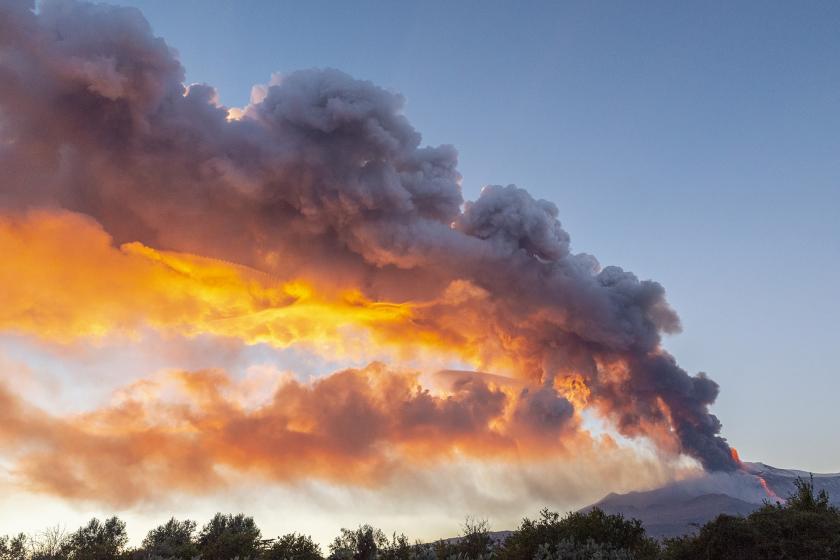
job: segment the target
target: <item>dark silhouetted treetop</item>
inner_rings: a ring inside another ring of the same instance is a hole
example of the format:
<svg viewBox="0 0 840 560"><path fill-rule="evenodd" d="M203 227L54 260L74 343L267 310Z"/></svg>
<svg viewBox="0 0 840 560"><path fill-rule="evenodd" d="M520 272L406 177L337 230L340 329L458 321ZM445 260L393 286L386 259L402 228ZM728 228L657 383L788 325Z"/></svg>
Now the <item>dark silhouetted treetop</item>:
<svg viewBox="0 0 840 560"><path fill-rule="evenodd" d="M342 528L341 533L330 545L330 551L329 560L375 560L380 549L388 547L388 538L381 530L365 524L354 530Z"/></svg>
<svg viewBox="0 0 840 560"><path fill-rule="evenodd" d="M62 551L66 558L73 560L112 560L123 556L128 542L125 523L117 517L112 517L102 522L95 518L91 519L89 523L68 536L62 547Z"/></svg>
<svg viewBox="0 0 840 560"><path fill-rule="evenodd" d="M518 529L509 536L500 547L499 556L501 560L534 560L538 552L544 556L572 546L597 546L606 551L624 551L639 559L655 559L659 551L657 544L647 536L641 522L635 519L626 519L620 515L610 515L597 508L585 513L579 512L570 513L562 518L559 513L543 509L537 521L525 518Z"/></svg>
<svg viewBox="0 0 840 560"><path fill-rule="evenodd" d="M142 543L142 549L148 557L154 558L158 557L167 559L190 560L198 556L198 545L195 538L196 522L191 520L179 521L171 517L166 523L151 530L144 539Z"/></svg>
<svg viewBox="0 0 840 560"><path fill-rule="evenodd" d="M0 560L26 560L28 552L27 547L27 542L28 540L25 534L21 533L12 537L6 536L0 536Z"/></svg>
<svg viewBox="0 0 840 560"><path fill-rule="evenodd" d="M274 540L271 544L266 547L261 556L262 560L323 560L320 546L312 540L310 536L301 534L289 533Z"/></svg>
<svg viewBox="0 0 840 560"><path fill-rule="evenodd" d="M203 560L231 560L237 558L241 560L247 560L257 558L261 549L261 534L252 517L247 517L242 513L235 515L217 513L202 529L198 538L198 548Z"/></svg>

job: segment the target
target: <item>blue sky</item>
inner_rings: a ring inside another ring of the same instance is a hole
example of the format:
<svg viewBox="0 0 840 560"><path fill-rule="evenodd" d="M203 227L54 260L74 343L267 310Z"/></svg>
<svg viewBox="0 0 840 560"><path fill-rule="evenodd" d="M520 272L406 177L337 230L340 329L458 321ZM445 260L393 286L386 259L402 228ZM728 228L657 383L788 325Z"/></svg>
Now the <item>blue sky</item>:
<svg viewBox="0 0 840 560"><path fill-rule="evenodd" d="M252 84L267 82L272 73L311 67L335 67L405 95L407 115L429 144L451 143L459 149L465 196L473 199L482 185L514 183L556 203L574 248L661 282L683 320L684 332L666 343L689 371L705 370L723 387L715 410L724 423L724 433L745 459L820 471L840 471L840 448L831 443L840 420L840 368L835 354L840 345L840 219L840 3L714 2L699 3L631 2L251 2L122 0L141 9L157 33L178 50L190 81L217 86L223 104L245 105Z"/></svg>

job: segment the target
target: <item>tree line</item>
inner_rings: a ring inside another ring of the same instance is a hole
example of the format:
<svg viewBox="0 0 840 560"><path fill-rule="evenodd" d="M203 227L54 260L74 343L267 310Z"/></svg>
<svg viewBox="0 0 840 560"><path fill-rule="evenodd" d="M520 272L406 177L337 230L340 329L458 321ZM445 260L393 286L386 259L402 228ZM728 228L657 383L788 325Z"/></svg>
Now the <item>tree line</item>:
<svg viewBox="0 0 840 560"><path fill-rule="evenodd" d="M722 515L701 527L693 534L660 542L647 535L640 521L606 513L598 509L562 515L545 509L534 519L524 518L518 528L502 539L490 533L486 522L466 520L460 537L431 543L412 542L403 534L387 534L366 524L354 529L343 529L325 551L308 535L291 533L275 538L265 538L253 519L242 514L217 514L199 530L195 521L172 519L150 531L138 547L129 547L125 523L116 517L101 521L95 518L74 532L67 533L55 528L36 536L19 535L0 537L0 560L702 560L840 560L840 511L831 505L825 490L815 494L813 480L797 480L795 491L784 504L766 504L746 517Z"/></svg>

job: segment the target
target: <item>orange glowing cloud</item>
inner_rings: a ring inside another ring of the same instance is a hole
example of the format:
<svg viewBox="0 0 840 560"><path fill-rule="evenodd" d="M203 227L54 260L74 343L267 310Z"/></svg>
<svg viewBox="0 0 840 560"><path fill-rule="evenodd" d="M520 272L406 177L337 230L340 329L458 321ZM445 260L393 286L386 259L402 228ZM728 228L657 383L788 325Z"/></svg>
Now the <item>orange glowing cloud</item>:
<svg viewBox="0 0 840 560"><path fill-rule="evenodd" d="M75 499L92 500L123 506L154 499L171 492L200 493L224 487L232 474L247 474L274 481L318 480L367 486L381 485L395 472L408 466L431 465L455 457L472 457L505 461L562 455L589 439L578 430L576 417L563 398L553 392L534 393L495 386L479 376L460 380L447 393L433 393L420 386L417 373L389 371L379 363L360 370L345 370L307 384L289 378L280 380L277 390L262 403L248 406L237 395L237 382L221 371L175 372L138 382L120 391L111 405L82 415L60 418L28 405L4 387L0 387L0 446L13 460L13 471L29 489Z"/></svg>
<svg viewBox="0 0 840 560"><path fill-rule="evenodd" d="M301 343L336 358L360 353L368 342L379 351L402 357L422 349L440 357L457 357L480 368L517 375L527 409L507 410L504 431L509 437L518 432L524 446L543 437L536 427L544 423L549 439L554 437L555 424L565 424L575 411L590 407L611 420L625 436L650 438L666 451L679 454L670 408L661 398L647 403L624 399L624 386L631 381L630 366L620 355L599 359L587 375L587 362L582 360L580 373L571 364L554 366L552 376L547 376L540 325L562 320L538 309L522 318L507 312L506 304L490 298L485 290L466 280L452 280L430 299L410 301L377 301L339 279L311 277L286 280L230 262L155 249L136 242L115 246L110 236L91 218L64 211L42 211L0 218L0 249L6 257L0 280L5 305L0 308L0 330L23 333L42 339L67 343L86 338L102 339L109 336L136 336L146 327L183 336L206 334L234 338L246 344L265 343L282 348ZM435 455L448 452L431 450L436 439L427 437L409 447L402 438L402 454ZM501 442L485 436L477 448L484 450ZM359 472L382 469L381 457L375 465L359 465ZM591 390L593 375L597 376L598 394ZM474 438L460 444L469 447ZM528 429L515 431L520 423ZM211 464L207 476L214 477ZM158 411L165 417L169 409Z"/></svg>
<svg viewBox="0 0 840 560"><path fill-rule="evenodd" d="M145 326L189 336L205 333L236 338L250 344L263 342L282 347L297 343L308 343L341 354L348 335L372 334L378 343L395 343L410 328L412 344L435 346L441 342L435 334L414 323L415 307L409 303L378 302L369 300L357 290L345 289L330 294L320 293L305 281L280 281L257 271L227 262L191 255L159 251L135 242L115 247L109 235L93 220L75 213L40 211L17 217L0 218L0 250L4 256L4 265L0 271L0 290L4 295L4 304L0 309L0 330L26 333L42 339L67 342L86 337L100 338L112 334L134 335Z"/></svg>
<svg viewBox="0 0 840 560"><path fill-rule="evenodd" d="M21 216L0 216L0 249L6 257L0 275L0 289L6 298L0 312L0 331L24 333L45 340L68 343L82 339L138 335L145 327L185 336L207 334L237 339L246 344L266 343L279 348L301 343L336 357L359 355L367 343L390 355L407 356L424 350L443 357L456 357L479 368L487 368L537 381L543 370L538 358L540 341L490 320L493 315L505 314L480 286L457 278L423 299L403 301L378 301L365 294L351 281L309 274L288 280L227 261L155 249L134 241L115 246L111 237L90 217L64 211L34 211ZM577 376L576 391L586 390L581 376ZM541 320L539 316L531 318L535 325Z"/></svg>

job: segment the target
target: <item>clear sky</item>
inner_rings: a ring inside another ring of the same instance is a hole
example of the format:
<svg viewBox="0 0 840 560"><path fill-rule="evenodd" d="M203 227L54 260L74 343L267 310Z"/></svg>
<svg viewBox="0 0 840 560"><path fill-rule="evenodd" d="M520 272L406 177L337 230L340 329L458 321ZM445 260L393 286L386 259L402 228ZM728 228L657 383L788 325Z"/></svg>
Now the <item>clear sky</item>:
<svg viewBox="0 0 840 560"><path fill-rule="evenodd" d="M593 253L603 264L616 264L662 283L683 322L683 332L666 342L687 370L708 372L723 387L715 409L724 424L724 433L745 458L818 471L840 471L840 447L830 443L840 420L840 375L836 353L840 345L840 70L840 5L834 2L708 2L691 4L595 2L248 2L136 0L122 3L140 7L156 31L179 51L190 81L215 85L224 104L245 105L252 84L267 82L271 73L332 66L405 95L407 115L428 144L453 144L458 148L465 198L474 198L483 185L514 183L556 203L575 250Z"/></svg>
<svg viewBox="0 0 840 560"><path fill-rule="evenodd" d="M0 404L17 415L0 431L0 531L32 531L61 519L71 528L93 515L121 514L136 540L169 515L205 520L216 510L253 512L267 535L301 529L325 543L342 527L367 522L424 539L451 535L466 513L489 517L494 529L505 529L543 505L562 510L587 505L607 493L655 486L699 469L679 454L674 418L697 417L661 400L661 386L629 404L609 391L662 357L636 333L634 320L667 331L667 314L634 291L625 317L622 287L606 287L565 251L554 230L527 230L503 262L545 290L571 286L584 302L553 292L546 321L524 291L509 298L526 310L507 323L507 276L482 288L483 257L509 248L471 230L465 212L453 224L412 200L410 212L430 254L444 246L437 261L398 236L381 241L388 221L343 232L343 210L314 215L333 239L305 220L307 195L328 206L332 192L311 194L265 163L278 154L249 143L245 130L278 151L313 156L301 166L319 176L342 145L359 186L379 171L334 129L321 138L317 122L305 79L284 88L278 125L257 108L228 121L199 87L183 97L177 79L148 118L145 103L174 67L143 31L123 41L120 15L91 24L66 12L70 40L50 28L37 43L20 34L11 40L22 60L0 56L0 70L21 78L0 89L0 101L15 105L1 125L18 135L0 146L16 169L3 178L0 206L15 186L25 201L56 188L63 208L0 217L0 251L10 256L0 277L11 311L0 314L0 370L16 372L0 382ZM481 2L110 0L140 9L158 35L177 51L189 83L209 83L227 108L248 106L252 87L304 68L335 68L405 96L405 114L427 144L456 146L465 199L476 199L484 186L514 184L555 203L573 249L661 283L683 326L663 344L691 374L705 371L722 389L712 411L722 420L723 434L745 460L818 472L840 472L836 429L840 424L840 295L840 2ZM544 386L531 379L480 377L465 391L453 370L499 365L501 374L533 366L505 361L536 355L539 367L597 368L605 401L592 403L569 370ZM400 142L406 133L382 92L325 73L306 76L364 101L340 113L376 108L375 122ZM449 152L390 152L364 136L400 165L410 167L441 201L458 187L443 171ZM418 400L418 430L405 429L376 366L351 374L339 370L392 358L397 368L386 377ZM637 422L648 439L628 440L602 421L628 411L653 410ZM381 417L327 415L342 400L384 410ZM285 283L280 255L322 284ZM398 266L403 245L420 253L415 279ZM525 218L547 218L545 206L514 196ZM534 343L542 354L523 342L538 325L562 326ZM523 410L532 403L554 423L546 433ZM338 291L354 283L394 299L366 300L366 292ZM390 183L373 180L388 218ZM95 49L118 49L130 64L121 67ZM165 243L117 245L159 232ZM527 243L544 243L563 256L533 252ZM348 441L370 442L361 461ZM465 430L459 413L480 417ZM126 129L143 141L110 136ZM382 488L364 478L386 473ZM156 75L150 88L138 66ZM470 353L489 339L487 354ZM562 271L541 285L544 271ZM691 397L702 402L704 384Z"/></svg>

